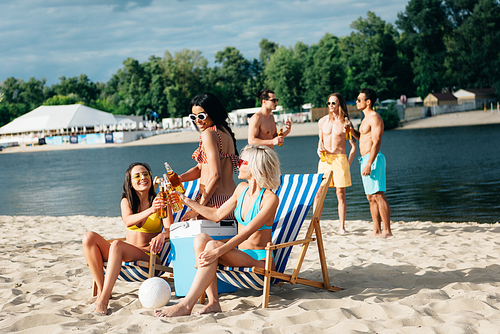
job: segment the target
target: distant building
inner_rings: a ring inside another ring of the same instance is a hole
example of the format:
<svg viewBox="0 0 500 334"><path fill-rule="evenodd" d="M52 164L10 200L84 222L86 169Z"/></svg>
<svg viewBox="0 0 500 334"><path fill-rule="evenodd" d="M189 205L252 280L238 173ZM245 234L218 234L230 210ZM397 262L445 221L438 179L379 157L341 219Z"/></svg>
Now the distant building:
<svg viewBox="0 0 500 334"><path fill-rule="evenodd" d="M457 97L451 93L431 93L424 99L423 103L425 107L439 106L444 105L456 105L457 103Z"/></svg>
<svg viewBox="0 0 500 334"><path fill-rule="evenodd" d="M477 103L475 102L483 103L487 103L494 102L496 99L495 90L492 88L476 88L472 89L461 89L452 94L457 98L457 103L460 105L466 103Z"/></svg>

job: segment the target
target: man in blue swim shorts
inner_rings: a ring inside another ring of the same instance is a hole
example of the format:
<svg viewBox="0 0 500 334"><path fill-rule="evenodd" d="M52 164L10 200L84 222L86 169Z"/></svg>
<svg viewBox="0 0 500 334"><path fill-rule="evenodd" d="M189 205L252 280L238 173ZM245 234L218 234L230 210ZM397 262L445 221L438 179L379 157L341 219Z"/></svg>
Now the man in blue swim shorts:
<svg viewBox="0 0 500 334"><path fill-rule="evenodd" d="M384 155L379 152L384 128L383 120L380 115L372 108L377 99L377 95L373 89L364 88L360 92L356 101L356 105L359 110L362 110L365 116L360 125L359 132L351 128L351 131L354 137L359 140L359 144L361 157L359 159L364 190L370 205L370 210L373 222L373 229L372 236L387 238L392 236L390 225L390 207L384 193L386 190L386 161ZM383 231L381 228L381 221L383 224Z"/></svg>

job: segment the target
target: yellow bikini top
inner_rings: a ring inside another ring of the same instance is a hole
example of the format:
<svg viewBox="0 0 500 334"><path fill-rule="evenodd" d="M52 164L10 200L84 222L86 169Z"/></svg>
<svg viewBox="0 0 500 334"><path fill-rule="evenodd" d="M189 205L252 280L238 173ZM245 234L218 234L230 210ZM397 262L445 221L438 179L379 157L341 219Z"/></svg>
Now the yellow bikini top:
<svg viewBox="0 0 500 334"><path fill-rule="evenodd" d="M149 216L143 226L139 228L135 225L131 226L132 227L127 227L127 229L135 232L152 233L156 233L161 232L161 231L163 227L162 219L158 218L156 213L153 213L153 214Z"/></svg>

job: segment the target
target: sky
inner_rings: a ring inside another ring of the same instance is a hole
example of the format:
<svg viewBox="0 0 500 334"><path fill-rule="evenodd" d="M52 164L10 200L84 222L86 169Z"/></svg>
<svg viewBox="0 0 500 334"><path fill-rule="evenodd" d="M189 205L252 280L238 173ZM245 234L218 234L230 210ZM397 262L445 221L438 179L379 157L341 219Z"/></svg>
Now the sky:
<svg viewBox="0 0 500 334"><path fill-rule="evenodd" d="M371 11L388 23L395 23L398 12L404 11L409 0L377 0L371 1L349 0L239 0L162 0L0 0L0 82L11 76L28 81L32 76L39 80L45 78L49 86L59 82L59 76L72 77L85 74L94 82L106 82L123 66L122 62L130 57L144 63L152 55L162 58L166 50L173 54L184 49L199 50L213 67L215 54L229 46L237 48L246 59L258 58L260 53L259 42L264 38L287 47L293 46L299 41L309 45L315 44L327 33L340 37L348 35L352 32L351 23Z"/></svg>

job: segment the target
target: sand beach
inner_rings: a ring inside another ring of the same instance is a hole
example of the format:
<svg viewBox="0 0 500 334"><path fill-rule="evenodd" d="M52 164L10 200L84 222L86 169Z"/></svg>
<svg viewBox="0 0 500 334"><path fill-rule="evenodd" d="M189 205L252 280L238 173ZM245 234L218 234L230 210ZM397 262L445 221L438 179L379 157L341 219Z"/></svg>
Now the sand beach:
<svg viewBox="0 0 500 334"><path fill-rule="evenodd" d="M338 221L325 220L321 222L331 283L346 290L334 293L304 286L287 284L271 288L270 309L260 309L261 300L259 292L241 290L235 293L221 294L222 313L206 315L195 315L169 319L155 317L152 310L143 308L138 298L139 283L118 282L113 292L108 317L92 313L94 300L90 297L92 278L83 256L81 237L85 231L93 230L109 238L123 236L125 229L119 217L95 217L79 216L57 217L35 216L0 216L2 235L0 270L0 333L68 333L72 332L95 333L191 333L196 332L219 333L500 333L500 242L500 224L482 225L471 223L393 222L393 238L387 240L364 236L371 230L371 223L364 221L347 221L348 235L337 235ZM303 278L318 279L321 273L316 251L316 244L312 244L303 267ZM176 304L180 299L173 296L168 305ZM296 249L292 254L292 260L299 256Z"/></svg>
<svg viewBox="0 0 500 334"><path fill-rule="evenodd" d="M372 230L372 222L357 220L347 221L348 234L337 235L339 220L321 220L328 271L331 283L344 289L335 293L301 285L286 284L271 287L270 308L261 309L261 292L242 290L220 296L223 312L209 315L194 315L170 319L154 317L153 310L143 308L138 298L140 283L119 282L115 285L107 317L93 313L95 298L91 297L92 276L84 260L81 238L86 231L95 231L107 238L124 237L125 229L120 217L72 216L24 216L20 215L0 216L1 239L0 251L0 333L193 333L197 332L216 333L494 333L500 333L500 224L457 223L421 221L405 222L393 221L391 225L394 238L382 239L365 236ZM436 116L403 124L402 129L500 123L500 114L481 111ZM198 133L194 131L161 135L122 145L146 145L198 141ZM315 243L311 243L300 277L318 280L322 276ZM317 135L317 123L293 124L292 136ZM246 127L234 129L237 139L246 139ZM36 147L14 148L29 151L47 150L54 147ZM293 250L287 273L298 255L298 249ZM173 295L168 306L181 300ZM202 307L197 304L194 313Z"/></svg>

